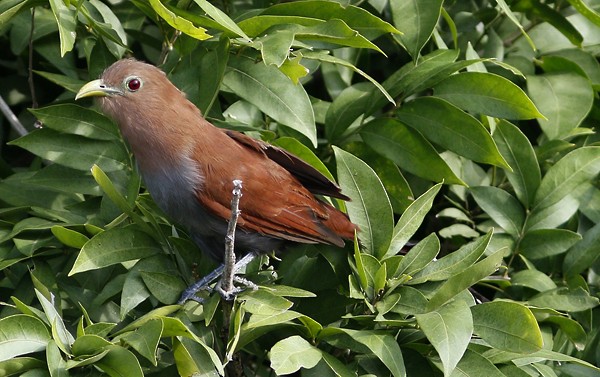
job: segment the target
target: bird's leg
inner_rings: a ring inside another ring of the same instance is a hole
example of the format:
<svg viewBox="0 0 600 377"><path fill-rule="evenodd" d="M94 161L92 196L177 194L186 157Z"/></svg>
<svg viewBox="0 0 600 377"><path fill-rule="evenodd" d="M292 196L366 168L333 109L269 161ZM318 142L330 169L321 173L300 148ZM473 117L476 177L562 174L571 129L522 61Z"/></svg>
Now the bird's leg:
<svg viewBox="0 0 600 377"><path fill-rule="evenodd" d="M236 276L237 273L254 259L257 255L253 252L247 254L237 262L234 251L235 237L235 230L240 212L239 207L239 202L241 197L242 181L238 180L233 180L234 185L233 196L231 207L231 218L229 222L225 242L225 250L224 263L218 267L213 271L186 289L183 293L178 303L182 304L191 299L200 302L204 301L195 296L196 292L203 290L212 290L208 285L218 278L221 277L215 288L225 300L230 300L243 289L236 288L233 283L234 281L253 289L257 289L257 285L246 279Z"/></svg>

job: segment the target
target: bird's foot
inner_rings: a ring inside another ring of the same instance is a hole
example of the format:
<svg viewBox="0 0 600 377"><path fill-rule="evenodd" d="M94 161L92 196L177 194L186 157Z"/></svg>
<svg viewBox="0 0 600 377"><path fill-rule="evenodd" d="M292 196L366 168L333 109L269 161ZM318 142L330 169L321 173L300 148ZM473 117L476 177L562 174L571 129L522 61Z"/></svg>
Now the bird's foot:
<svg viewBox="0 0 600 377"><path fill-rule="evenodd" d="M237 276L232 277L235 282L243 286L242 287L233 285L231 289L227 291L223 289L222 284L222 280L219 280L214 289L219 293L224 300L229 301L233 300L237 295L247 289L257 290L258 286L253 282L245 278Z"/></svg>
<svg viewBox="0 0 600 377"><path fill-rule="evenodd" d="M234 275L233 280L241 285L246 287L234 287L228 291L223 290L221 286L222 279L220 279L214 288L210 285L222 275L224 267L222 264L213 271L187 288L182 294L177 304L183 305L186 301L191 300L201 303L205 300L195 295L198 291L205 290L211 292L216 289L224 299L229 300L233 299L235 295L247 288L257 289L257 285L249 280L235 275L253 260L258 255L252 252L246 255L235 263L233 270Z"/></svg>

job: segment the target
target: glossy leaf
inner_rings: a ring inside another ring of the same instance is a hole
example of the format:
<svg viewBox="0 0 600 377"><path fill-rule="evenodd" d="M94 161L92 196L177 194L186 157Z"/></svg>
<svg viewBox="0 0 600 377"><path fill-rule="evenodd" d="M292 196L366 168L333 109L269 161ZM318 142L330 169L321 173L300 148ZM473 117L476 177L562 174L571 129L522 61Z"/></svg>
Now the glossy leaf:
<svg viewBox="0 0 600 377"><path fill-rule="evenodd" d="M397 269L396 275L398 276L401 274L413 275L420 271L433 261L440 251L440 242L434 232L420 241L408 251L401 261Z"/></svg>
<svg viewBox="0 0 600 377"><path fill-rule="evenodd" d="M404 33L397 37L415 61L419 57L420 51L431 36L440 16L443 0L429 0L425 1L413 0L408 1L391 1L390 5L395 26Z"/></svg>
<svg viewBox="0 0 600 377"><path fill-rule="evenodd" d="M352 221L360 227L359 237L366 250L379 259L386 253L390 243L393 226L393 217L391 205L381 182L373 170L361 160L350 154L338 148L334 147L336 158L338 180L344 191L352 200L346 203L347 210Z"/></svg>
<svg viewBox="0 0 600 377"><path fill-rule="evenodd" d="M527 81L528 92L534 102L548 120L540 119L539 123L546 136L550 139L563 137L580 125L591 109L593 102L594 94L589 80L575 73L554 73L542 75L528 76Z"/></svg>
<svg viewBox="0 0 600 377"><path fill-rule="evenodd" d="M227 30L249 41L250 39L239 27L228 15L216 7L205 0L194 0L195 2L204 12Z"/></svg>
<svg viewBox="0 0 600 377"><path fill-rule="evenodd" d="M289 16L296 16L306 18L314 18L322 20L339 19L343 21L352 28L369 39L373 39L385 33L400 33L393 26L363 9L353 5L342 6L341 4L334 2L319 0L312 0L308 1L301 1L286 3L279 3L268 8L261 13L264 15Z"/></svg>
<svg viewBox="0 0 600 377"><path fill-rule="evenodd" d="M526 214L524 209L515 197L502 189L491 186L481 186L477 187L471 187L470 190L477 204L489 215L492 220L500 226L508 233L517 239L521 235L525 221Z"/></svg>
<svg viewBox="0 0 600 377"><path fill-rule="evenodd" d="M450 376L451 377L473 377L477 376L496 377L506 377L490 360L478 353L468 349L465 353Z"/></svg>
<svg viewBox="0 0 600 377"><path fill-rule="evenodd" d="M64 104L60 105L55 105L37 109L29 110L42 122L44 126L55 130L61 132L83 136L89 138L101 140L119 140L119 134L114 123L102 115L92 110L71 104Z"/></svg>
<svg viewBox="0 0 600 377"><path fill-rule="evenodd" d="M504 351L522 353L531 353L540 350L543 345L542 334L534 316L528 308L521 304L515 302L505 301L496 301L492 302L488 302L471 307L471 311L473 316L474 332L493 347ZM516 322L514 318L520 318Z"/></svg>
<svg viewBox="0 0 600 377"><path fill-rule="evenodd" d="M526 232L519 243L519 251L528 258L535 259L546 258L565 253L569 248L581 240L582 237L577 233L564 229L539 229Z"/></svg>
<svg viewBox="0 0 600 377"><path fill-rule="evenodd" d="M406 377L406 370L401 350L396 340L391 336L387 334L379 334L373 331L363 331L341 328L327 327L319 335L324 341L338 343L344 347L349 348L357 351L364 352L370 351L373 355L377 356L381 362L385 365L394 377Z"/></svg>
<svg viewBox="0 0 600 377"><path fill-rule="evenodd" d="M211 35L207 34L205 29L201 27L196 27L193 23L186 19L175 14L164 5L162 4L161 0L149 0L150 5L155 12L172 27L190 36L199 40L205 40L211 38Z"/></svg>
<svg viewBox="0 0 600 377"><path fill-rule="evenodd" d="M90 270L93 270L128 261L148 257L163 251L149 235L139 230L134 226L109 229L95 236L87 242L81 250L69 274L70 275Z"/></svg>
<svg viewBox="0 0 600 377"><path fill-rule="evenodd" d="M475 263L484 252L490 242L492 235L491 231L484 236L437 260L429 264L422 270L413 276L413 280L410 281L411 285L428 281L436 281L445 280L458 273L463 271L467 268Z"/></svg>
<svg viewBox="0 0 600 377"><path fill-rule="evenodd" d="M107 353L104 357L94 364L111 376L117 377L119 376L140 377L144 376L142 369L136 356L130 351L118 345L111 345L106 347Z"/></svg>
<svg viewBox="0 0 600 377"><path fill-rule="evenodd" d="M419 314L415 315L418 324L439 355L443 367L444 375L450 375L464 354L471 338L473 330L473 321L470 309L464 301L458 300L451 302L436 310L425 314Z"/></svg>
<svg viewBox="0 0 600 377"><path fill-rule="evenodd" d="M69 5L62 0L50 0L49 2L58 26L60 38L60 51L61 57L72 50L75 43L76 31L76 13L74 9L71 9Z"/></svg>
<svg viewBox="0 0 600 377"><path fill-rule="evenodd" d="M526 136L514 125L502 119L497 125L493 137L499 150L512 169L505 172L509 181L514 189L517 196L523 205L528 209L533 203L534 197L541 180L541 174L539 166L534 150Z"/></svg>
<svg viewBox="0 0 600 377"><path fill-rule="evenodd" d="M417 130L432 142L469 159L502 167L509 168L508 164L501 155L490 134L478 120L445 101L434 97L421 97L404 104L396 114L397 118L407 125Z"/></svg>
<svg viewBox="0 0 600 377"><path fill-rule="evenodd" d="M571 312L577 312L593 308L600 304L600 300L596 297L592 296L587 292L581 288L577 288L572 290L564 287L553 290L540 293L528 301L528 304L543 308L549 308L562 311Z"/></svg>
<svg viewBox="0 0 600 377"><path fill-rule="evenodd" d="M302 85L295 85L282 73L275 67L253 62L250 58L243 57L234 59L230 58L229 63L230 71L224 75L223 83L238 95L259 108L265 113L277 121L290 127L303 134L316 146L316 128L313 110L307 94Z"/></svg>
<svg viewBox="0 0 600 377"><path fill-rule="evenodd" d="M385 89L385 88L374 79L366 73L358 68L354 65L346 61L335 56L322 53L317 53L309 51L302 52L302 57L306 59L312 59L317 60L323 62L331 63L342 66L348 68L364 77L380 91L390 103L395 104L395 100L393 98Z"/></svg>
<svg viewBox="0 0 600 377"><path fill-rule="evenodd" d="M538 211L555 204L571 193L579 186L595 178L600 172L600 147L583 147L569 153L561 159L547 171L535 195L533 211Z"/></svg>
<svg viewBox="0 0 600 377"><path fill-rule="evenodd" d="M54 236L61 242L67 246L79 249L90 239L81 233L61 226L52 226L51 230Z"/></svg>
<svg viewBox="0 0 600 377"><path fill-rule="evenodd" d="M157 366L157 358L156 356L159 343L163 328L162 321L155 319L148 322L141 326L135 331L129 332L123 335L120 340L130 346L154 365Z"/></svg>
<svg viewBox="0 0 600 377"><path fill-rule="evenodd" d="M128 157L122 144L109 141L87 139L81 136L68 134L61 134L48 128L42 128L23 137L12 142L11 143L27 150L43 158L68 167L80 170L88 170L95 164L101 166L103 170L108 172L125 169L127 165Z"/></svg>
<svg viewBox="0 0 600 377"><path fill-rule="evenodd" d="M440 184L436 184L412 203L404 212L396 224L394 228L391 244L385 255L387 257L397 254L406 244L415 233L421 225L432 206L434 200L442 185Z"/></svg>
<svg viewBox="0 0 600 377"><path fill-rule="evenodd" d="M279 341L272 347L270 352L271 368L279 375L288 374L296 372L301 368L312 369L321 359L321 352L301 337L296 335Z"/></svg>
<svg viewBox="0 0 600 377"><path fill-rule="evenodd" d="M8 360L21 355L42 351L46 348L46 344L51 338L48 330L45 324L38 319L32 316L21 314L17 314L0 319L0 325L2 330L0 332L0 361Z"/></svg>
<svg viewBox="0 0 600 377"><path fill-rule="evenodd" d="M423 178L436 182L443 181L448 184L464 184L452 171L427 140L417 132L394 119L379 118L369 123L361 130L360 134L365 143L385 157L391 160L403 169Z"/></svg>
<svg viewBox="0 0 600 377"><path fill-rule="evenodd" d="M543 117L534 104L521 89L510 81L500 76L494 74L477 72L467 72L451 76L433 87L436 96L444 99L460 108L474 113L510 119L530 119Z"/></svg>
<svg viewBox="0 0 600 377"><path fill-rule="evenodd" d="M600 224L597 224L583 234L583 239L568 250L563 262L563 268L565 276L571 276L582 272L586 269L591 267L600 256Z"/></svg>
<svg viewBox="0 0 600 377"><path fill-rule="evenodd" d="M495 272L501 265L504 253L507 251L504 248L494 251L494 252L484 259L466 268L462 271L453 275L449 278L439 287L431 298L428 304L428 309L433 309L440 306L474 284L486 278Z"/></svg>

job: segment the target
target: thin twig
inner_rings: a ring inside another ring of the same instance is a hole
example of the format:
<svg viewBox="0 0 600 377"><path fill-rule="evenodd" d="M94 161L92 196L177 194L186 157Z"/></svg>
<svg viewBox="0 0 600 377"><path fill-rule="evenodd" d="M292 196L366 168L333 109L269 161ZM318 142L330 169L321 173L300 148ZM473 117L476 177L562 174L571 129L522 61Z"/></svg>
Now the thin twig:
<svg viewBox="0 0 600 377"><path fill-rule="evenodd" d="M37 108L38 106L33 78L33 39L34 29L35 21L34 23L35 11L36 7L32 7L31 12L31 24L29 40L29 45L28 68L28 82L31 95L32 103L32 108Z"/></svg>
<svg viewBox="0 0 600 377"><path fill-rule="evenodd" d="M8 120L12 127L17 133L20 136L25 136L28 132L18 119L16 115L12 111L8 105L4 100L2 96L0 96L0 110Z"/></svg>
<svg viewBox="0 0 600 377"><path fill-rule="evenodd" d="M231 203L231 217L228 225L226 238L225 239L225 249L224 266L221 283L221 287L224 292L232 292L233 288L233 282L235 273L234 269L236 258L234 249L235 241L235 232L239 215L240 215L239 204L242 194L242 180L234 180L233 182L234 188L232 192L233 195Z"/></svg>

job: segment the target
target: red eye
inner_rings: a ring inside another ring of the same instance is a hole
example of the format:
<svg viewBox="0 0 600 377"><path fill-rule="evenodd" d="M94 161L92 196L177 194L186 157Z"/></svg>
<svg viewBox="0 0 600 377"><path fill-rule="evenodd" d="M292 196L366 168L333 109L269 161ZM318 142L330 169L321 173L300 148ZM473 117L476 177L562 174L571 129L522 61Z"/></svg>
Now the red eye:
<svg viewBox="0 0 600 377"><path fill-rule="evenodd" d="M133 78L127 81L127 87L130 91L134 92L140 89L142 85L141 81L140 80L136 78Z"/></svg>

